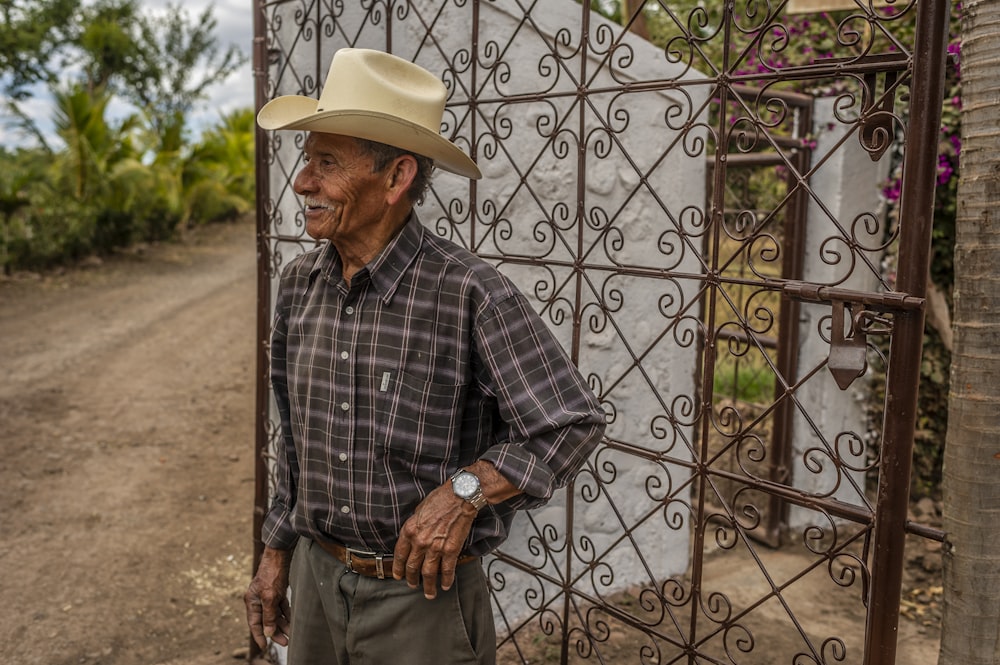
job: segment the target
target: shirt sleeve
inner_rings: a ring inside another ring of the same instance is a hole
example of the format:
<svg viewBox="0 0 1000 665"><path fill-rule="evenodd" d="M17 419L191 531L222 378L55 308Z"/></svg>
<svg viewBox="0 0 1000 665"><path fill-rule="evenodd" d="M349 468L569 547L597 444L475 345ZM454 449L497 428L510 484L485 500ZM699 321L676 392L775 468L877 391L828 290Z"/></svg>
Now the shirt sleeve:
<svg viewBox="0 0 1000 665"><path fill-rule="evenodd" d="M511 508L531 508L544 504L556 490L565 486L586 461L603 436L606 418L597 398L544 322L520 293L490 305L480 316L476 331L476 346L484 365L483 389L495 396L501 421L497 431L497 443L489 448L481 458L492 463L504 477L524 493L508 502Z"/></svg>
<svg viewBox="0 0 1000 665"><path fill-rule="evenodd" d="M279 431L276 446L276 460L274 466L276 481L271 505L262 525L262 540L265 545L277 549L291 549L296 544L298 537L292 523L292 519L298 474L298 461L291 430L286 361L287 337L287 307L285 302L287 289L280 289L275 310L275 317L272 329L270 351L270 372L272 388L279 416Z"/></svg>

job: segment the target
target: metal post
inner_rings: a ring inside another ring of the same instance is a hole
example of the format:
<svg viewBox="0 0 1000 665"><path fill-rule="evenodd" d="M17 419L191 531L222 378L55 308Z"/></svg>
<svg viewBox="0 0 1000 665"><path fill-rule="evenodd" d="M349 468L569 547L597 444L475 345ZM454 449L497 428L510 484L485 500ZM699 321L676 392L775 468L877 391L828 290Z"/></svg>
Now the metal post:
<svg viewBox="0 0 1000 665"><path fill-rule="evenodd" d="M791 398L785 394L786 388L780 379L775 381L774 399L777 404L775 409L768 475L770 480L779 484L787 484L792 463L793 447L791 439L795 409ZM802 280L803 272L808 204L809 199L805 190L799 186L787 206L784 228L782 278L786 280ZM776 363L780 375L790 385L797 382L800 332L800 302L782 294L779 317L779 334ZM777 548L781 544L782 532L787 521L788 504L775 494L771 494L768 500L765 537L768 544ZM805 173L810 169L812 150L803 144L789 157L799 175ZM813 100L798 107L800 129L797 136L806 136L812 129ZM790 189L798 186L795 174L789 172L785 185Z"/></svg>
<svg viewBox="0 0 1000 665"><path fill-rule="evenodd" d="M257 327L254 464L254 487L252 572L256 573L263 551L261 533L268 497L268 469L266 459L268 444L267 426L269 397L268 390L268 344L270 325L270 257L269 222L266 203L269 196L268 144L264 130L257 126L255 134L255 165L257 260ZM253 63L255 94L255 108L259 109L266 101L268 54L265 33L265 21L263 1L254 1L253 34ZM260 649L250 636L248 658L252 660L260 655Z"/></svg>
<svg viewBox="0 0 1000 665"><path fill-rule="evenodd" d="M925 312L921 309L896 312L888 367L884 423L871 569L873 573L869 599L864 665L883 665L895 663L911 465ZM924 0L917 8L916 30L911 81L911 108L903 173L900 209L900 233L897 290L923 299L927 289L938 141L944 85L944 69L950 3L946 0Z"/></svg>

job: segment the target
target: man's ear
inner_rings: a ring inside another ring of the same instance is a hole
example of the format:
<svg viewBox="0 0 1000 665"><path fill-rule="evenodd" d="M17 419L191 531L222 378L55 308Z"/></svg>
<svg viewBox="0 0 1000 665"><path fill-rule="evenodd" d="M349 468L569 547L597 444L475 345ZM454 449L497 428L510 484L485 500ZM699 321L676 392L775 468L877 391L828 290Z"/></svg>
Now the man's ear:
<svg viewBox="0 0 1000 665"><path fill-rule="evenodd" d="M406 154L397 158L392 162L387 170L386 183L387 187L386 196L389 205L394 205L407 195L410 187L416 177L418 169L416 159L411 155Z"/></svg>

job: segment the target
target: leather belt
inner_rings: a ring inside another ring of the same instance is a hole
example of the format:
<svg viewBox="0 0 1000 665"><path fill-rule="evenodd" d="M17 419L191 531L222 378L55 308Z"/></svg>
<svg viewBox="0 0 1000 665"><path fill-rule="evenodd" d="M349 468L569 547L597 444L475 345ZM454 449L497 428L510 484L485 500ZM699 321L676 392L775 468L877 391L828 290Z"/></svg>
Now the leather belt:
<svg viewBox="0 0 1000 665"><path fill-rule="evenodd" d="M314 542L330 555L347 566L349 571L357 574L380 579L385 579L392 576L392 570L393 556L380 554L373 552L352 549L335 542L315 540ZM470 555L458 558L459 565L478 559L477 556Z"/></svg>

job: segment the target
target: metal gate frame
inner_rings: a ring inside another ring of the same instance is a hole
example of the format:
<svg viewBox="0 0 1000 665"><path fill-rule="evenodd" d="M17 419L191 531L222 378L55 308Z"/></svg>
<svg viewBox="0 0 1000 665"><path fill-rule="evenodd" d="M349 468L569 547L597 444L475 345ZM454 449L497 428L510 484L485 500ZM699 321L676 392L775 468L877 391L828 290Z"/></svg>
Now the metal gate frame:
<svg viewBox="0 0 1000 665"><path fill-rule="evenodd" d="M875 106L874 78L887 75L910 84L910 100L899 212L898 273L894 291L879 294L797 282L793 272L763 285L779 293L791 317L800 301L831 306L835 318L847 315L853 332L864 332L865 314L889 321L892 339L887 365L885 410L878 466L878 486L873 511L803 494L784 484L778 475L768 480L740 477L735 479L767 494L775 516L783 501L808 506L836 518L860 525L871 533L871 543L866 542L867 614L863 661L866 665L891 665L895 660L906 533L942 540L942 533L907 522L907 514L930 250L936 161L950 3L945 0L915 0L904 9L917 12L915 44L908 58L861 57L811 66L813 74L854 75L871 81L868 126L864 114L860 120L862 134L872 135L884 114ZM271 163L271 138L257 130L258 310L256 477L254 516L254 567L261 553L260 528L268 500L268 452L275 431L270 421L267 365L272 283L276 264L272 246L275 239L270 216L273 212L268 173ZM269 81L268 12L275 6L297 1L305 11L327 11L307 0L254 0L254 70L257 108L265 104L273 87ZM371 0L365 4L371 12L378 4L384 21L391 22L397 5L408 4L400 0ZM696 529L694 573L696 579L707 528L699 521ZM737 82L720 76L716 81L723 102ZM726 165L716 158L715 191L721 192ZM717 220L725 206L717 192L712 202L711 219ZM701 662L696 646L686 653L687 663ZM694 464L703 481L717 472ZM459 6L470 2L474 14L483 0L455 0ZM568 662L569 641L564 637L561 662ZM587 12L583 12L582 42L586 40ZM386 30L386 50L392 51L391 30ZM580 324L574 331L574 348L579 344ZM768 528L772 535L780 528L780 519ZM794 358L784 357L785 366L794 366ZM475 35L470 48L479 47Z"/></svg>

